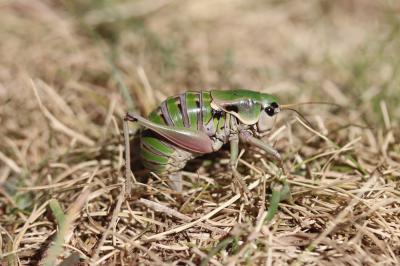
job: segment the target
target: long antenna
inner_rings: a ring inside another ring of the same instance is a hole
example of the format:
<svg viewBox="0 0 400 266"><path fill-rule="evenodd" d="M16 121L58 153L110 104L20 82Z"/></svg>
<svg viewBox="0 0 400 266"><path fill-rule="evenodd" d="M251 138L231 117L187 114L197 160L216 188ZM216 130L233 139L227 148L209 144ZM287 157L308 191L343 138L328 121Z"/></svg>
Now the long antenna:
<svg viewBox="0 0 400 266"><path fill-rule="evenodd" d="M296 113L309 127L315 130L316 130L313 126L309 121L309 120L306 119L304 115L299 112L298 110L286 107L282 108L282 110L288 110Z"/></svg>
<svg viewBox="0 0 400 266"><path fill-rule="evenodd" d="M290 104L285 104L287 105L280 104L279 106L283 109L287 109L289 107L294 107L302 105L314 104L323 105L329 105L338 107L342 107L341 105L334 103L330 102L316 101L309 101L311 102L306 102Z"/></svg>

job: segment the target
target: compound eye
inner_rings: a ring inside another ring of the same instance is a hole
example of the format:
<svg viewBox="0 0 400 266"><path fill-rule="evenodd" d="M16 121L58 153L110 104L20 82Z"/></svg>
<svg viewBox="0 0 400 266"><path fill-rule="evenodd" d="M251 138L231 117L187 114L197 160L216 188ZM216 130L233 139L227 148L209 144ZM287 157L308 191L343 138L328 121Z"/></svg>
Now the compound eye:
<svg viewBox="0 0 400 266"><path fill-rule="evenodd" d="M275 113L275 111L273 107L269 106L265 108L265 112L270 116L273 116Z"/></svg>
<svg viewBox="0 0 400 266"><path fill-rule="evenodd" d="M277 103L275 102L273 102L269 105L274 109L275 109L279 107Z"/></svg>

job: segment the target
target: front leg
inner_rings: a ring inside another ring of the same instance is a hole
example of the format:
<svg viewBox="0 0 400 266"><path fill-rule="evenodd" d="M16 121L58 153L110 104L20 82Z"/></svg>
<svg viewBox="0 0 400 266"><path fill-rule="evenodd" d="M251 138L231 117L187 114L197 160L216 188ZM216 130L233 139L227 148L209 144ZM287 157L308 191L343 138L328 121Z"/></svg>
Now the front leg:
<svg viewBox="0 0 400 266"><path fill-rule="evenodd" d="M288 176L287 173L288 173L284 166L282 158L278 151L268 144L259 139L254 137L251 133L247 131L244 131L240 133L240 139L245 142L255 146L265 151L268 155L272 157L278 162L280 167L282 170L284 175Z"/></svg>
<svg viewBox="0 0 400 266"><path fill-rule="evenodd" d="M289 176L288 172L284 166L282 158L278 151L276 150L268 144L259 139L252 136L250 132L241 132L240 137L243 141L255 146L263 150L270 156L277 160L284 176L283 178L279 178L277 183L274 182L271 186L272 186L273 196L274 192L279 201L283 200L287 200L291 201L291 196L290 189L287 182L286 178ZM273 215L274 211L272 207L272 209L268 211L269 215Z"/></svg>

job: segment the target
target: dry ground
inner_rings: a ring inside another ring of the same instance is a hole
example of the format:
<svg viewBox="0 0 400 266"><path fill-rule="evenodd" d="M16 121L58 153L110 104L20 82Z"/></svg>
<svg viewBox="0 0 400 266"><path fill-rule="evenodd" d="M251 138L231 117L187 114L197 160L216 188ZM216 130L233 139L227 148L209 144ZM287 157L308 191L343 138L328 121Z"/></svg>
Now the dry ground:
<svg viewBox="0 0 400 266"><path fill-rule="evenodd" d="M227 1L213 0L191 1L144 0L138 1L0 0L0 265L63 264L119 265L194 264L232 265L236 264L299 265L400 265L400 129L400 1L322 0L298 1ZM317 131L305 128L291 113L283 113L269 139L281 151L291 175L288 179L292 193L292 201L282 202L273 220L263 219L270 204L270 186L276 178L277 168L259 151L247 146L239 165L251 194L241 195L238 184L232 184L227 168L228 152L224 151L198 160L186 170L184 193L170 191L164 181L153 176L146 185L134 182L131 198L124 199L124 174L122 118L127 109L146 114L165 97L188 89L231 88L243 87L277 94L283 103L323 100L340 104L340 108L310 105L299 108Z"/></svg>

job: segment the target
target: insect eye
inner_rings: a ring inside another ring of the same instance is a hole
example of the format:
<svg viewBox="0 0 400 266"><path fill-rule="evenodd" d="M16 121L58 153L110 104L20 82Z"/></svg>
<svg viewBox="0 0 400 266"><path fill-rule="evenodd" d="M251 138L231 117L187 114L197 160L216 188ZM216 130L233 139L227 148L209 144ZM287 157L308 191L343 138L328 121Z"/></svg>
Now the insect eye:
<svg viewBox="0 0 400 266"><path fill-rule="evenodd" d="M269 105L274 109L275 109L279 107L277 103L275 102L273 102Z"/></svg>
<svg viewBox="0 0 400 266"><path fill-rule="evenodd" d="M277 112L275 111L279 110L279 106L276 102L272 102L270 105L265 108L265 112L270 116L272 116L276 114Z"/></svg>
<svg viewBox="0 0 400 266"><path fill-rule="evenodd" d="M265 112L270 116L273 116L275 113L274 108L270 106L269 106L265 108Z"/></svg>

